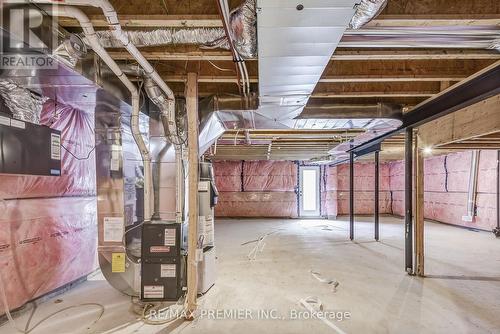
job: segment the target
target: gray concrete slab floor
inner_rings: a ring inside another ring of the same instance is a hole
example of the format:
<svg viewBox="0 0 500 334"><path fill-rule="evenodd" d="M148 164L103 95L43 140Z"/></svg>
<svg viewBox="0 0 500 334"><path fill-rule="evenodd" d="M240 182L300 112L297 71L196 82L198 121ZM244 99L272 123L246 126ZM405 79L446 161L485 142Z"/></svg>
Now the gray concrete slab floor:
<svg viewBox="0 0 500 334"><path fill-rule="evenodd" d="M373 225L371 217L356 217L355 242L348 241L348 220L343 218L337 220L219 219L216 225L217 265L217 283L199 302L202 316L194 322L177 321L170 325L156 326L142 323L137 315L131 311L131 300L113 289L99 274L77 287L38 306L31 320L32 324L62 308L83 303L100 303L105 309L102 319L92 324L99 312L95 306L83 306L62 312L45 321L31 333L37 334L50 333L239 333L474 333L500 333L500 239L495 239L492 233L475 231L426 221L426 278L411 277L404 272L404 241L402 220L395 217L381 217L380 242L373 241ZM308 319L300 300L313 295L321 300L327 321L316 318ZM241 244L271 232L260 244L254 260L249 260L248 255L257 243ZM311 274L311 270L320 273L322 278L339 281L338 287L320 281ZM23 329L31 313L26 311L14 320ZM8 323L0 327L0 334L16 333Z"/></svg>

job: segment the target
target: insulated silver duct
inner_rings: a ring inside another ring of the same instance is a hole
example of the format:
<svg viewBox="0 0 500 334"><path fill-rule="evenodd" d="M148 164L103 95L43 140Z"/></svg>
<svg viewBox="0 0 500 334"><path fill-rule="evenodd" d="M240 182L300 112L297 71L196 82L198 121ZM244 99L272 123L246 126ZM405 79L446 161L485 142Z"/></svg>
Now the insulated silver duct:
<svg viewBox="0 0 500 334"><path fill-rule="evenodd" d="M40 115L43 107L43 103L48 99L46 97L42 97L25 88L18 86L17 84L7 80L0 80L0 95L5 103L12 113L12 116L16 119L36 124L40 124Z"/></svg>
<svg viewBox="0 0 500 334"><path fill-rule="evenodd" d="M192 29L160 29L152 31L136 31L130 30L125 32L129 39L136 47L155 46L173 44L193 44L200 45L213 43L214 40L225 38L225 33L223 29L217 28L196 28ZM124 47L122 43L114 37L112 32L108 30L96 32L101 44L107 48L119 48Z"/></svg>
<svg viewBox="0 0 500 334"><path fill-rule="evenodd" d="M219 48L228 49L230 48L224 28L204 28L172 29L159 29L152 31L144 31L132 30L126 31L129 40L137 47L157 46L175 44L192 44L199 45L203 48ZM247 0L238 7L231 11L229 15L229 28L234 47L238 53L243 58L248 59L257 57L257 41L255 0ZM106 30L96 32L102 46L109 48L118 48L123 47L122 42L115 38L112 31Z"/></svg>
<svg viewBox="0 0 500 334"><path fill-rule="evenodd" d="M257 33L256 29L257 25L256 8L256 0L247 0L242 4L230 13L229 22L229 27L234 46L241 57L248 59L257 57Z"/></svg>
<svg viewBox="0 0 500 334"><path fill-rule="evenodd" d="M380 14L387 4L387 0L361 0L361 3L356 6L356 11L349 25L349 28L354 29L358 29L362 27L367 23Z"/></svg>

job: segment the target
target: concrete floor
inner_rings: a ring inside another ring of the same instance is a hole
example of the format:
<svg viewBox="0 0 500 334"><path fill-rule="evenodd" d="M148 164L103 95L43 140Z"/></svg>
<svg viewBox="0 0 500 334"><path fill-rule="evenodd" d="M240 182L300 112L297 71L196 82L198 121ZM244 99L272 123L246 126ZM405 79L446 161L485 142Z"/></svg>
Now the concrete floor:
<svg viewBox="0 0 500 334"><path fill-rule="evenodd" d="M426 223L426 278L409 277L404 271L404 244L402 219L384 216L381 222L381 242L372 241L373 229L372 218L358 217L356 224L356 241L351 243L348 239L347 220L218 220L216 227L216 239L218 259L218 278L215 286L199 301L205 317L193 322L177 322L167 327L144 325L131 310L130 298L117 293L98 275L74 289L38 306L31 324L67 306L90 302L102 304L105 308L104 316L95 324L91 325L99 311L92 305L69 310L53 317L38 327L33 333L232 333L363 333L498 333L500 328L500 241L489 232L478 232L430 222ZM305 311L298 301L309 296L318 296L327 311L350 312L350 318L342 321L330 319L328 323L319 319L299 320L290 319L294 311ZM250 310L247 319L209 319L208 311L215 310ZM240 245L272 231L277 231L264 240L264 247L251 262L246 256L256 244ZM331 284L322 283L311 275L310 269L321 273L323 277L336 279L340 284L334 292ZM255 320L260 309L271 311L284 319ZM16 319L18 326L23 328L29 317L29 311ZM0 333L16 333L8 324L0 327Z"/></svg>

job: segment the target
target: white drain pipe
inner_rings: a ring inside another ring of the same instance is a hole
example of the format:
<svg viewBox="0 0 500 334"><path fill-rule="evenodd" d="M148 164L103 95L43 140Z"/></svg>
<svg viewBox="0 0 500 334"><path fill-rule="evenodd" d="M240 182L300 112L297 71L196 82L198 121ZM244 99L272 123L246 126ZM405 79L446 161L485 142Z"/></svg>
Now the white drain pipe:
<svg viewBox="0 0 500 334"><path fill-rule="evenodd" d="M105 49L101 46L91 22L85 13L76 7L66 6L42 6L42 10L53 16L66 17L70 17L75 19L79 22L88 41L93 50L97 54L119 79L130 92L132 105L131 124L131 131L135 141L140 151L144 166L144 220L150 220L151 216L150 202L151 196L152 175L151 168L151 157L148 149L140 132L139 125L140 103L139 93L135 85L127 77L116 63L109 55Z"/></svg>

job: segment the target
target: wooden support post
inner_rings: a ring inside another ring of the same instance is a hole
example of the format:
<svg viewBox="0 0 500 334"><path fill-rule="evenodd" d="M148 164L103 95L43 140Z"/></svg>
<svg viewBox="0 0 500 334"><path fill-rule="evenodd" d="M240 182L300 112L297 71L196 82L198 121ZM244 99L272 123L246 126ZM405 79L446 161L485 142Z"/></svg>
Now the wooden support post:
<svg viewBox="0 0 500 334"><path fill-rule="evenodd" d="M424 276L424 157L421 137L417 133L414 154L415 188L415 194L414 198L415 210L415 261L416 275L420 276Z"/></svg>
<svg viewBox="0 0 500 334"><path fill-rule="evenodd" d="M188 229L188 248L187 271L187 293L186 302L187 306L186 319L193 320L197 305L197 269L196 254L198 235L198 181L199 159L198 136L198 98L197 73L188 73L186 87L186 100L187 116L188 138L188 220L189 224Z"/></svg>

